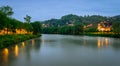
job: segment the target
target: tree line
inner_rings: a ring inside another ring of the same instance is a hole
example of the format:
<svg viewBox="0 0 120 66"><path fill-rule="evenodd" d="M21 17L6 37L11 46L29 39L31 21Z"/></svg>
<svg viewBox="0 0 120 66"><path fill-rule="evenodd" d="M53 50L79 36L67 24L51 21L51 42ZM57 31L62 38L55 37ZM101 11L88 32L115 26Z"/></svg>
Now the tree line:
<svg viewBox="0 0 120 66"><path fill-rule="evenodd" d="M14 30L19 29L24 29L28 31L29 32L33 32L33 34L37 34L41 33L41 25L40 21L31 22L30 18L31 20L31 16L26 15L26 17L24 17L25 21L26 22L23 22L11 17L14 13L12 8L11 7L7 5L8 6L1 6L0 9L0 30L4 30L2 29L7 28L7 31L13 31L11 32L16 33L16 31Z"/></svg>
<svg viewBox="0 0 120 66"><path fill-rule="evenodd" d="M115 16L111 17L98 15L91 15L91 16L89 15L85 16L81 16L70 14L63 16L59 19L52 19L43 21L42 24L43 25L42 28L42 33L46 33L50 34L48 33L52 34L50 33L57 34L83 34L84 32L88 33L89 32L98 32L97 25L98 27L98 23L106 21L111 22L112 26L111 32L114 32L115 35L120 34L120 15ZM89 24L93 24L92 27L85 29L84 30L84 26L89 25Z"/></svg>

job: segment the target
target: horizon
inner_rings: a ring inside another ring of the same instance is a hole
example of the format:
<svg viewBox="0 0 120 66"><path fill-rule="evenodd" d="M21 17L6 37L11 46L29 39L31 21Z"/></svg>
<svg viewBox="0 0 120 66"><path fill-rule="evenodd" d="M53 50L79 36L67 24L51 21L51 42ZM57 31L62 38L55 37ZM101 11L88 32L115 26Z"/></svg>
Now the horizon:
<svg viewBox="0 0 120 66"><path fill-rule="evenodd" d="M72 14L80 16L91 15L98 15L111 17L112 16L120 15L120 7L118 6L120 3L120 1L118 0L113 0L115 1L109 0L104 0L106 1L102 0L98 1L94 0L75 0L77 1L71 0L72 1L67 0L63 1L65 0L58 1L60 0L33 0L35 1L31 0L27 0L23 1L25 0L18 1L14 0L10 1L5 0L7 1L0 0L0 7L3 6L8 5L13 8L14 14L15 15L11 16L18 20L23 21L25 20L23 19L27 14L32 17L32 21L42 21L52 19L52 18L59 19L63 16L65 15Z"/></svg>

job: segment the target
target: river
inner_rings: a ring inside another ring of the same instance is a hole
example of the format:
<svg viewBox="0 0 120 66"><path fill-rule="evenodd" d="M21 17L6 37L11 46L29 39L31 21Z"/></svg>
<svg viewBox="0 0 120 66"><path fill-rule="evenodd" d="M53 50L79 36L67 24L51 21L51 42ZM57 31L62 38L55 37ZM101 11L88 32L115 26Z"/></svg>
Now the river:
<svg viewBox="0 0 120 66"><path fill-rule="evenodd" d="M120 66L120 39L105 37L101 37L83 36L66 35L48 34L43 34L41 37L25 41L7 48L1 49L0 52L0 66Z"/></svg>

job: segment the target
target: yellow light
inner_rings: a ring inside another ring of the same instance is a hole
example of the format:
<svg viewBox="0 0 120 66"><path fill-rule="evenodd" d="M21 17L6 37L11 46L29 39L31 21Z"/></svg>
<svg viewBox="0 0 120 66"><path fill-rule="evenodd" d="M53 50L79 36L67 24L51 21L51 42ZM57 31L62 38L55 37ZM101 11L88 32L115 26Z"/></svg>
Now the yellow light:
<svg viewBox="0 0 120 66"><path fill-rule="evenodd" d="M107 38L105 38L105 43L107 47L109 44L109 39Z"/></svg>
<svg viewBox="0 0 120 66"><path fill-rule="evenodd" d="M6 63L8 62L8 59L9 51L6 47L3 51L3 62Z"/></svg>
<svg viewBox="0 0 120 66"><path fill-rule="evenodd" d="M18 45L16 45L15 48L15 56L17 57L19 52Z"/></svg>
<svg viewBox="0 0 120 66"><path fill-rule="evenodd" d="M22 42L22 48L24 48L25 44L26 43Z"/></svg>
<svg viewBox="0 0 120 66"><path fill-rule="evenodd" d="M101 46L100 38L98 38L98 48L102 47Z"/></svg>

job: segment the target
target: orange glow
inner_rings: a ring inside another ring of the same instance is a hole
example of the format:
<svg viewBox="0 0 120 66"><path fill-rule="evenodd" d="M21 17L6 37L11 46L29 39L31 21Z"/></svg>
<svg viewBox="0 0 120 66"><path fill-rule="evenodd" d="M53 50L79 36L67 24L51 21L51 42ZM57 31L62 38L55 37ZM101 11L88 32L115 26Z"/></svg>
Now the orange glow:
<svg viewBox="0 0 120 66"><path fill-rule="evenodd" d="M105 43L107 47L109 44L109 39L107 38L105 38Z"/></svg>
<svg viewBox="0 0 120 66"><path fill-rule="evenodd" d="M7 55L9 54L9 52L7 48L4 49L4 54Z"/></svg>
<svg viewBox="0 0 120 66"><path fill-rule="evenodd" d="M2 29L4 30L0 30L0 35L7 34L32 34L34 32L28 32L27 30L23 29L15 29L16 33L13 33L12 30L7 31L9 30L6 28Z"/></svg>
<svg viewBox="0 0 120 66"><path fill-rule="evenodd" d="M24 48L25 44L26 43L22 42L22 48Z"/></svg>
<svg viewBox="0 0 120 66"><path fill-rule="evenodd" d="M104 44L104 40L101 41L101 45L103 48Z"/></svg>
<svg viewBox="0 0 120 66"><path fill-rule="evenodd" d="M99 37L98 39L98 48L102 47L101 46L101 42Z"/></svg>
<svg viewBox="0 0 120 66"><path fill-rule="evenodd" d="M106 46L107 48L109 44L109 39L108 38L104 38L102 39L98 38L98 48Z"/></svg>
<svg viewBox="0 0 120 66"><path fill-rule="evenodd" d="M35 42L34 38L33 40L32 38L32 46L34 46Z"/></svg>
<svg viewBox="0 0 120 66"><path fill-rule="evenodd" d="M19 34L27 34L28 32L24 29L16 29L16 33Z"/></svg>
<svg viewBox="0 0 120 66"><path fill-rule="evenodd" d="M3 62L6 63L8 62L8 59L9 51L6 47L3 51L3 56L4 54L3 58Z"/></svg>
<svg viewBox="0 0 120 66"><path fill-rule="evenodd" d="M111 31L111 26L104 26L104 22L102 22L98 24L98 31Z"/></svg>
<svg viewBox="0 0 120 66"><path fill-rule="evenodd" d="M15 56L17 57L19 53L18 45L16 45L15 48Z"/></svg>

